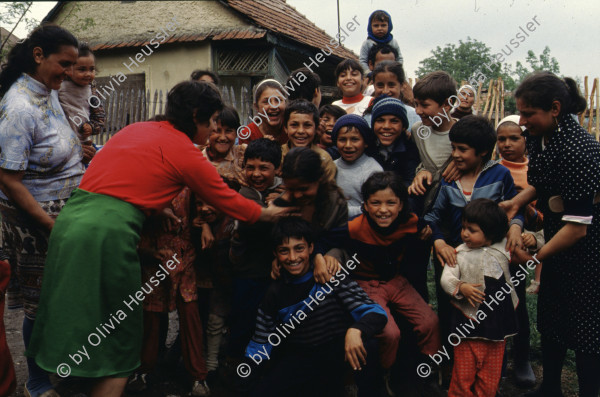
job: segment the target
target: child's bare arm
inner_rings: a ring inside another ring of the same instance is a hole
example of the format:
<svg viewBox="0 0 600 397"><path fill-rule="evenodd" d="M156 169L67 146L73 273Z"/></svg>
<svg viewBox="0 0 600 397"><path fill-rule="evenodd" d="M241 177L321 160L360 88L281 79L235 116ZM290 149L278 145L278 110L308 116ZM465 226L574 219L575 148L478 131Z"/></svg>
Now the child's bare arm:
<svg viewBox="0 0 600 397"><path fill-rule="evenodd" d="M481 291L476 287L482 287L482 284L461 283L459 287L460 292L469 302L473 307L475 307L483 302L485 298L485 293Z"/></svg>

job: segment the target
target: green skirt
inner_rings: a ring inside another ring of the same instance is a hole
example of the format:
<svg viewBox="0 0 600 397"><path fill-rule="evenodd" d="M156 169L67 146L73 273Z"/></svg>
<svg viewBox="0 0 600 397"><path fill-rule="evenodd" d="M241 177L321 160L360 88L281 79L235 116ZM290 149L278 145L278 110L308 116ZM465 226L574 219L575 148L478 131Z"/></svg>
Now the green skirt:
<svg viewBox="0 0 600 397"><path fill-rule="evenodd" d="M50 236L48 252L43 278L40 302L31 339L26 355L34 358L42 369L64 376L70 375L93 378L109 376L125 377L139 367L143 333L142 302L145 294L141 289L141 272L137 248L145 215L131 204L115 198L78 189L72 195L58 217Z"/></svg>

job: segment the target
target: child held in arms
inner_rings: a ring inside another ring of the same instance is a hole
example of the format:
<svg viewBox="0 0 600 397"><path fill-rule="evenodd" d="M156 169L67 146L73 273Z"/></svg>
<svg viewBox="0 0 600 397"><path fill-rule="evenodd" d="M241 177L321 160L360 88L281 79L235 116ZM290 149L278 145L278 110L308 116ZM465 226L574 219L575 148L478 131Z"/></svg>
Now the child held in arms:
<svg viewBox="0 0 600 397"><path fill-rule="evenodd" d="M359 60L364 72L369 73L368 57L370 48L377 44L387 44L397 51L396 61L402 64L403 62L403 58L398 44L391 33L393 26L390 14L383 10L377 10L372 13L369 18L368 29L368 37L363 43L361 47Z"/></svg>
<svg viewBox="0 0 600 397"><path fill-rule="evenodd" d="M60 103L69 121L70 126L75 132L81 141L84 154L83 162L87 165L97 150L92 145L90 136L95 135L100 133L104 125L105 117L105 112L96 94L95 77L96 70L95 63L95 58L92 52L84 42L79 45L78 58L76 63L67 75L67 79L64 80L58 93Z"/></svg>

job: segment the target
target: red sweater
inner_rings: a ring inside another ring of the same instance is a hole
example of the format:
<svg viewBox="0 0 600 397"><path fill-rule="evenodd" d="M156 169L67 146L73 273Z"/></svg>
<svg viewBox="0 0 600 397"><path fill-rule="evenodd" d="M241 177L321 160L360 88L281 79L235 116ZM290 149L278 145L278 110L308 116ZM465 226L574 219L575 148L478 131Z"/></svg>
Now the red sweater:
<svg viewBox="0 0 600 397"><path fill-rule="evenodd" d="M230 216L243 221L252 223L258 220L262 209L258 204L241 196L225 184L214 167L194 145L188 136L177 130L168 122L142 122L127 126L110 139L94 158L84 176L79 187L84 190L114 197L132 204L147 214L153 213L167 207L178 193L187 185L199 198Z"/></svg>
<svg viewBox="0 0 600 397"><path fill-rule="evenodd" d="M246 126L247 128L242 127L238 135L246 136L248 135L248 130L250 131L250 135L245 138L239 138L239 144L248 144L252 141L261 138L265 137L258 126L253 122ZM280 145L285 145L288 141L288 135L284 132L282 130L276 140Z"/></svg>

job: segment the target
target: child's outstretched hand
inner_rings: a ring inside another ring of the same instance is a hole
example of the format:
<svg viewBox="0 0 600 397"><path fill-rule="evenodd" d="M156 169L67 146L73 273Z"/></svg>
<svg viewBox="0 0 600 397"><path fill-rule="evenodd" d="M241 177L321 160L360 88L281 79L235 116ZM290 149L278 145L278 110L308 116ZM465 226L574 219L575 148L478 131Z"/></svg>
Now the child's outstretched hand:
<svg viewBox="0 0 600 397"><path fill-rule="evenodd" d="M456 263L456 250L451 246L445 243L445 241L441 239L437 239L434 243L434 246L437 257L440 262L442 266L448 265L451 267L455 267Z"/></svg>
<svg viewBox="0 0 600 397"><path fill-rule="evenodd" d="M361 334L361 330L354 328L349 328L346 334L345 339L345 361L348 361L351 366L354 370L361 370L361 361L362 365L366 365L366 359L367 353L362 341Z"/></svg>
<svg viewBox="0 0 600 397"><path fill-rule="evenodd" d="M462 283L459 288L460 293L466 298L473 307L475 307L483 302L485 298L485 293L476 288L482 286L482 284L478 284Z"/></svg>
<svg viewBox="0 0 600 397"><path fill-rule="evenodd" d="M427 191L427 186L431 186L433 176L430 171L425 170L421 170L415 177L412 183L408 189L409 194L424 195Z"/></svg>
<svg viewBox="0 0 600 397"><path fill-rule="evenodd" d="M535 237L532 233L522 233L522 240L525 247L530 248L536 248L537 246L537 241Z"/></svg>

